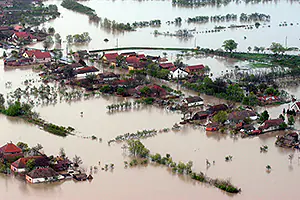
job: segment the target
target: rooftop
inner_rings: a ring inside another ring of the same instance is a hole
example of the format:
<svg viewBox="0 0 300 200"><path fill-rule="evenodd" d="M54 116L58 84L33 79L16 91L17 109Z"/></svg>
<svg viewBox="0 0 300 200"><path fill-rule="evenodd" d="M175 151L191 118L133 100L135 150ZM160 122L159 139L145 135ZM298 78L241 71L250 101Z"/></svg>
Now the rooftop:
<svg viewBox="0 0 300 200"><path fill-rule="evenodd" d="M1 147L0 150L1 153L21 153L22 151L21 149L12 143L7 143L7 144Z"/></svg>
<svg viewBox="0 0 300 200"><path fill-rule="evenodd" d="M38 168L36 169L35 169L28 173L27 175L32 178L47 178L52 177L60 175L51 168Z"/></svg>

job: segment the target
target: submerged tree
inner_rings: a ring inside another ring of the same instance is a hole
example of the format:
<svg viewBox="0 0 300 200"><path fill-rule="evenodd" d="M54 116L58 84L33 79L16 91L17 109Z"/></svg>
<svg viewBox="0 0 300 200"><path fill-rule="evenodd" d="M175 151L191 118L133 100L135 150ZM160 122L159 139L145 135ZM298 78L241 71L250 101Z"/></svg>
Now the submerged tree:
<svg viewBox="0 0 300 200"><path fill-rule="evenodd" d="M129 152L134 156L143 158L147 158L149 154L149 150L138 140L129 140L128 142L129 148Z"/></svg>
<svg viewBox="0 0 300 200"><path fill-rule="evenodd" d="M231 40L225 40L223 43L222 47L227 51L231 52L236 49L237 49L238 43L237 44L234 40L230 39Z"/></svg>
<svg viewBox="0 0 300 200"><path fill-rule="evenodd" d="M75 155L73 159L74 167L79 167L79 165L83 164L83 162L79 156Z"/></svg>

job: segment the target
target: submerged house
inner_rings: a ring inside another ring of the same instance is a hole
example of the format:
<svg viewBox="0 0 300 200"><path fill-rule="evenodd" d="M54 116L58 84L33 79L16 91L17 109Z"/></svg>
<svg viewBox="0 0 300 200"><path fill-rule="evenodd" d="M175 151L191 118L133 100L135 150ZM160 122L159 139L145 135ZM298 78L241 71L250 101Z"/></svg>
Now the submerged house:
<svg viewBox="0 0 300 200"><path fill-rule="evenodd" d="M188 76L188 72L182 69L174 67L174 68L169 69L170 71L169 78L174 79L179 79L186 78Z"/></svg>
<svg viewBox="0 0 300 200"><path fill-rule="evenodd" d="M160 63L159 66L161 69L170 69L175 68L175 65L173 63L169 62L167 63Z"/></svg>
<svg viewBox="0 0 300 200"><path fill-rule="evenodd" d="M203 73L203 69L205 68L204 65L200 64L200 65L187 66L185 69L188 73L192 74L192 73L196 74Z"/></svg>
<svg viewBox="0 0 300 200"><path fill-rule="evenodd" d="M199 96L194 96L192 97L188 97L183 100L183 103L187 105L188 107L199 106L203 105L204 104L203 99Z"/></svg>
<svg viewBox="0 0 300 200"><path fill-rule="evenodd" d="M14 159L18 157L23 157L23 153L21 148L18 147L11 142L9 143L8 143L0 148L0 158L7 159L9 160Z"/></svg>
<svg viewBox="0 0 300 200"><path fill-rule="evenodd" d="M284 120L280 118L276 119L266 120L263 125L258 128L259 130L264 131L269 131L273 130L280 129L280 127L283 123L284 125Z"/></svg>
<svg viewBox="0 0 300 200"><path fill-rule="evenodd" d="M117 61L117 57L120 55L117 53L105 53L102 59L103 59L103 61L111 65L116 66Z"/></svg>
<svg viewBox="0 0 300 200"><path fill-rule="evenodd" d="M300 102L296 102L298 101L295 102L291 105L290 110L294 110L295 112L299 112L300 110Z"/></svg>
<svg viewBox="0 0 300 200"><path fill-rule="evenodd" d="M227 105L225 104L220 104L212 106L211 107L207 109L208 113L213 114L215 114L221 111L225 111L229 109Z"/></svg>
<svg viewBox="0 0 300 200"><path fill-rule="evenodd" d="M47 156L32 156L28 157L20 158L19 159L11 164L11 170L14 172L19 172L17 173L25 172L26 170L26 165L29 160L34 160L35 162L35 167L45 167L49 166L49 158L48 160Z"/></svg>
<svg viewBox="0 0 300 200"><path fill-rule="evenodd" d="M239 111L235 111L231 112L228 116L228 119L229 121L237 123L238 122L243 121L248 118L252 120L256 120L257 118L257 116L255 112L250 110L243 110Z"/></svg>
<svg viewBox="0 0 300 200"><path fill-rule="evenodd" d="M207 118L209 114L205 111L200 111L198 112L197 112L193 115L192 120L200 120L207 119Z"/></svg>
<svg viewBox="0 0 300 200"><path fill-rule="evenodd" d="M26 180L30 183L41 183L45 182L56 181L64 179L64 176L61 175L56 172L51 168L38 168L33 170L26 175Z"/></svg>

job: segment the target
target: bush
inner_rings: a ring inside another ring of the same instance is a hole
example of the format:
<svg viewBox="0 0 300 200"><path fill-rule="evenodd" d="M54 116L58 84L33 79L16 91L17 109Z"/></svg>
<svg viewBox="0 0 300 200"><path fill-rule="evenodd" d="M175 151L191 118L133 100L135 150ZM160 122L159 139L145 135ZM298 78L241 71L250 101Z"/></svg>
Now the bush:
<svg viewBox="0 0 300 200"><path fill-rule="evenodd" d="M150 97L146 97L148 98L143 99L144 103L150 105L152 105L154 101L154 98Z"/></svg>

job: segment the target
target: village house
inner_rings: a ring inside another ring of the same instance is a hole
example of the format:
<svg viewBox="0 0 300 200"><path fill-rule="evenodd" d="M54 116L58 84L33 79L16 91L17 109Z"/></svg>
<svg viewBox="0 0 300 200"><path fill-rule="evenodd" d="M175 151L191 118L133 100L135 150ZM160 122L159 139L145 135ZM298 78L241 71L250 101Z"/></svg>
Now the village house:
<svg viewBox="0 0 300 200"><path fill-rule="evenodd" d="M11 142L9 143L8 143L0 148L0 158L7 159L9 160L14 159L19 157L23 157L23 154L22 150Z"/></svg>
<svg viewBox="0 0 300 200"><path fill-rule="evenodd" d="M211 106L207 109L208 113L213 115L221 111L225 111L228 110L228 106L225 104L220 104L212 106Z"/></svg>
<svg viewBox="0 0 300 200"><path fill-rule="evenodd" d="M188 72L185 71L185 70L178 68L174 68L170 69L170 71L169 78L172 79L182 79L187 77L188 76Z"/></svg>
<svg viewBox="0 0 300 200"><path fill-rule="evenodd" d="M280 118L276 119L266 120L263 125L258 128L259 130L264 131L268 131L280 129L280 125L283 124L284 124L284 120Z"/></svg>
<svg viewBox="0 0 300 200"><path fill-rule="evenodd" d="M26 41L31 41L36 42L37 40L37 38L30 33L24 32L17 32L15 31L11 38L11 41L19 43L19 42L23 40Z"/></svg>
<svg viewBox="0 0 300 200"><path fill-rule="evenodd" d="M56 157L56 161L54 164L53 162L51 166L55 171L59 172L68 170L72 164L72 163L68 158Z"/></svg>
<svg viewBox="0 0 300 200"><path fill-rule="evenodd" d="M299 137L298 133L294 132L290 133L288 133L284 135L278 136L276 142L274 143L278 146L288 148L299 148Z"/></svg>
<svg viewBox="0 0 300 200"><path fill-rule="evenodd" d="M137 55L136 52L123 52L125 53L121 53L120 55L126 58L127 57L132 56L136 56Z"/></svg>
<svg viewBox="0 0 300 200"><path fill-rule="evenodd" d="M188 97L184 99L183 100L183 104L187 105L188 107L201 106L204 104L203 99L199 96L194 96L192 97Z"/></svg>
<svg viewBox="0 0 300 200"><path fill-rule="evenodd" d="M137 56L130 56L126 58L126 61L128 68L129 71L139 69L140 67L140 60L142 59Z"/></svg>
<svg viewBox="0 0 300 200"><path fill-rule="evenodd" d="M167 63L160 63L159 66L161 69L168 69L169 70L175 68L175 65L173 63L169 62Z"/></svg>
<svg viewBox="0 0 300 200"><path fill-rule="evenodd" d="M261 96L263 97L258 97L258 99L261 103L266 104L270 104L274 103L279 102L281 101L279 97L275 96Z"/></svg>
<svg viewBox="0 0 300 200"><path fill-rule="evenodd" d="M250 110L242 110L240 111L235 111L231 112L228 116L228 120L232 122L237 123L243 121L248 118L252 120L256 120L257 118L257 116L255 112Z"/></svg>
<svg viewBox="0 0 300 200"><path fill-rule="evenodd" d="M14 173L15 172L21 173L26 171L26 165L29 160L34 160L35 162L35 167L44 167L49 166L49 158L48 160L47 156L31 156L29 157L19 158L19 159L11 164L11 169Z"/></svg>
<svg viewBox="0 0 300 200"><path fill-rule="evenodd" d="M46 63L51 62L51 54L48 52L43 52L40 50L27 50L21 55L25 58L30 58L32 59L34 63Z"/></svg>
<svg viewBox="0 0 300 200"><path fill-rule="evenodd" d="M63 178L65 177L61 175L56 172L51 168L38 168L33 170L26 175L26 180L30 183L40 183L54 181L65 179Z"/></svg>
<svg viewBox="0 0 300 200"><path fill-rule="evenodd" d="M76 68L75 71L74 71L78 78L79 77L81 76L78 76L82 74L85 78L85 74L86 75L90 73L98 72L99 71L96 67L92 66L87 66L89 67L84 67Z"/></svg>
<svg viewBox="0 0 300 200"><path fill-rule="evenodd" d="M200 111L198 112L197 112L193 115L192 120L200 120L207 119L207 118L209 114L205 111Z"/></svg>
<svg viewBox="0 0 300 200"><path fill-rule="evenodd" d="M198 74L203 73L203 69L205 68L204 65L200 64L202 65L198 65L188 66L186 67L185 70L186 71L191 74L195 73L193 74Z"/></svg>
<svg viewBox="0 0 300 200"><path fill-rule="evenodd" d="M111 81L118 80L120 76L121 75L116 74L112 72L104 72L106 73L102 73L98 74L98 76L101 80L106 81Z"/></svg>
<svg viewBox="0 0 300 200"><path fill-rule="evenodd" d="M51 54L49 52L35 51L33 55L33 62L38 63L44 63L51 62Z"/></svg>
<svg viewBox="0 0 300 200"><path fill-rule="evenodd" d="M120 55L117 53L105 53L102 59L103 59L104 62L109 64L113 66L116 66L117 61L117 57Z"/></svg>
<svg viewBox="0 0 300 200"><path fill-rule="evenodd" d="M295 101L295 103L294 101L290 107L290 110L294 110L296 113L300 112L300 102L299 101Z"/></svg>

